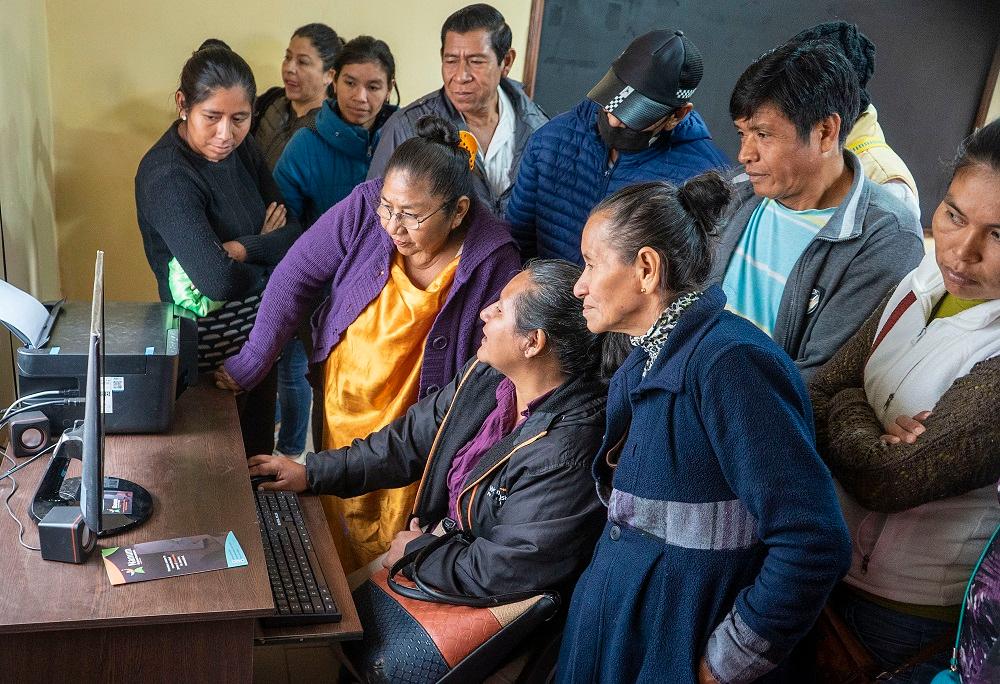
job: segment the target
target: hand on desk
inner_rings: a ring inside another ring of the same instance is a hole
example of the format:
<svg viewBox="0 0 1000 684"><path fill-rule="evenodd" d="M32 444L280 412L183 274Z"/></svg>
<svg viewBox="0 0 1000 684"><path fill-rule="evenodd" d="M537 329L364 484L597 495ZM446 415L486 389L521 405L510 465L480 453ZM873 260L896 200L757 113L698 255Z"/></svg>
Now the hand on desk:
<svg viewBox="0 0 1000 684"><path fill-rule="evenodd" d="M244 391L242 387L235 381L225 368L224 366L221 366L215 370L213 374L215 385L220 389L232 391L236 393L240 393Z"/></svg>
<svg viewBox="0 0 1000 684"><path fill-rule="evenodd" d="M297 492L302 492L308 490L308 484L305 466L295 462L283 456L257 455L248 460L251 476L262 476L273 475L276 479L272 482L264 482L259 485L259 489L266 490L281 490Z"/></svg>
<svg viewBox="0 0 1000 684"><path fill-rule="evenodd" d="M409 529L397 533L383 559L383 567L389 569L404 555L407 544L424 534L420 527L419 522L415 517L409 522Z"/></svg>

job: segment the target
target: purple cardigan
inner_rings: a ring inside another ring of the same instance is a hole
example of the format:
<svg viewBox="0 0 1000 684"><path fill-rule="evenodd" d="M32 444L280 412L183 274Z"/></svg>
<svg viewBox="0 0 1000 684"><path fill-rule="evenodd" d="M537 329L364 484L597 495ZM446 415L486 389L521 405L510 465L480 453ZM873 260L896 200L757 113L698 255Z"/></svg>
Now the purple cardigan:
<svg viewBox="0 0 1000 684"><path fill-rule="evenodd" d="M240 353L224 362L228 372L244 389L252 389L266 375L295 331L328 287L330 294L313 316L313 349L310 362L324 362L347 328L380 293L387 282L395 248L374 211L380 201L382 179L374 179L358 185L350 194L320 217L291 247L272 275L266 287L254 327ZM446 385L477 349L483 332L479 312L497 299L502 288L520 269L520 259L507 225L475 201L466 220L468 228L455 278L447 297L428 334L420 376L420 399Z"/></svg>

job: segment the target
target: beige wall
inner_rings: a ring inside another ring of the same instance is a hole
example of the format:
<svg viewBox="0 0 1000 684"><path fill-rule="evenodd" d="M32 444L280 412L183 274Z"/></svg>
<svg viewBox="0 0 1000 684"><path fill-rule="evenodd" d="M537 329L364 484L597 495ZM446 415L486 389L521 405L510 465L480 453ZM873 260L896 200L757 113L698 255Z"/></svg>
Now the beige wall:
<svg viewBox="0 0 1000 684"><path fill-rule="evenodd" d="M6 0L3 5L3 19L0 23L0 116L0 229L0 276L41 299L55 298L60 292L52 202L52 124L50 102L45 7L36 0ZM13 373L11 340L5 329L0 328L0 409L13 400Z"/></svg>
<svg viewBox="0 0 1000 684"><path fill-rule="evenodd" d="M989 123L998 118L1000 118L1000 79L998 79L987 114L985 123Z"/></svg>
<svg viewBox="0 0 1000 684"><path fill-rule="evenodd" d="M87 298L95 249L107 251L106 287L108 299L135 300L156 299L155 283L144 257L135 217L133 181L138 161L174 119L172 97L182 63L206 36L223 38L253 66L260 90L280 82L280 62L291 31L310 21L325 21L347 38L364 32L385 40L394 51L403 103L439 86L439 30L445 16L468 2L441 0L367 0L363 2L244 0L237 2L174 1L46 0L55 134L55 201L63 290L71 298ZM519 57L512 75L520 77L531 0L508 0L494 2L511 24ZM27 7L32 0L17 0Z"/></svg>

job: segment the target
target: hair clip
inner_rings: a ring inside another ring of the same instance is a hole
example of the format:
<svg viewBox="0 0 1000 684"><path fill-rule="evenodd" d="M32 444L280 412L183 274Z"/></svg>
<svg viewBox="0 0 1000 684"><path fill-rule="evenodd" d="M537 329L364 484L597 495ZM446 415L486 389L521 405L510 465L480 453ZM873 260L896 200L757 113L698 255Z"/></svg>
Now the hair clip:
<svg viewBox="0 0 1000 684"><path fill-rule="evenodd" d="M469 166L470 170L474 170L476 156L478 149L478 143L474 135L470 131L461 130L458 132L459 138L458 147L469 153Z"/></svg>

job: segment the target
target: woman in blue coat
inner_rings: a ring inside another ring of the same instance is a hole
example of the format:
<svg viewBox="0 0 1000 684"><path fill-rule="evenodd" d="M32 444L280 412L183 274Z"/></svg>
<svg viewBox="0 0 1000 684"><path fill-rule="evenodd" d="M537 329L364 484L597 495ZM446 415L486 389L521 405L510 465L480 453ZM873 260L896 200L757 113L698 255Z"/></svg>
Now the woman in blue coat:
<svg viewBox="0 0 1000 684"><path fill-rule="evenodd" d="M394 59L386 43L369 36L360 36L345 44L334 61L334 98L325 101L316 116L315 125L296 132L286 147L274 170L274 177L280 188L288 208L302 218L304 225L309 226L330 207L348 195L366 176L373 152L378 142L381 126L398 107L387 103L395 84L394 76L395 68Z"/></svg>
<svg viewBox="0 0 1000 684"><path fill-rule="evenodd" d="M729 186L712 171L692 179L679 188L662 181L623 188L596 207L583 231L582 250L586 268L576 287L590 331L630 334L634 349L613 377L609 388L606 435L592 470L608 511L608 520L591 562L574 591L558 667L560 682L744 682L781 679L789 668L783 661L813 622L850 562L850 541L828 471L816 453L809 398L795 365L765 333L725 309L725 295L718 286L700 289L711 270L714 226L730 197Z"/></svg>

